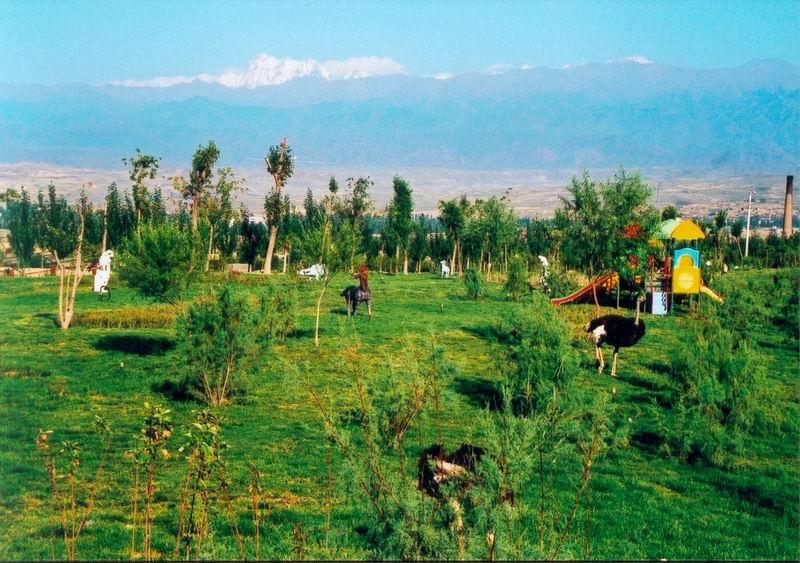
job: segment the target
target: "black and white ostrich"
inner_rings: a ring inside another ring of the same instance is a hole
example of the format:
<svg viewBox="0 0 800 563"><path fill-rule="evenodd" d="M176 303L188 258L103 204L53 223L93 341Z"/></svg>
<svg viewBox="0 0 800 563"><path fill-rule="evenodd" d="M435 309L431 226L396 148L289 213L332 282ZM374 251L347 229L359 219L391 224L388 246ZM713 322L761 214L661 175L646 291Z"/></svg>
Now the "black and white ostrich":
<svg viewBox="0 0 800 563"><path fill-rule="evenodd" d="M616 376L617 357L620 348L630 347L636 344L645 334L645 322L639 318L641 305L645 300L644 296L640 296L637 301L635 318L616 315L605 315L592 320L585 327L586 332L592 334L595 342L596 359L599 363L598 372L602 373L605 366L603 355L600 346L605 343L614 348L611 376Z"/></svg>

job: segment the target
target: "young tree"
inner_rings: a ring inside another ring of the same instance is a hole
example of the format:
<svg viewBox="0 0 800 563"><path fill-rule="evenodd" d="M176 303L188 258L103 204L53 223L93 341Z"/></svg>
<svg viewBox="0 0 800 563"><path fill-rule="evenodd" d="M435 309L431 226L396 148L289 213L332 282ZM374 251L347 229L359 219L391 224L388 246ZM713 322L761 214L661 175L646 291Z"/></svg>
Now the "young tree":
<svg viewBox="0 0 800 563"><path fill-rule="evenodd" d="M86 193L82 189L79 201L75 210L70 209L63 196L57 198L52 184L49 188L49 199L43 211L43 216L47 218L47 223L44 229L45 243L54 255L57 264L59 279L59 292L58 315L59 326L65 330L69 328L74 314L74 309L78 287L90 266L90 262L83 266L83 252L85 229L85 219L92 212ZM73 253L74 264L71 268L61 260Z"/></svg>
<svg viewBox="0 0 800 563"><path fill-rule="evenodd" d="M214 249L215 233L226 231L229 225L238 215L237 211L232 208L232 196L235 192L243 190L243 181L235 176L230 167L217 171L217 182L204 192L200 201L200 214L208 221L209 233L204 271L208 271L212 254Z"/></svg>
<svg viewBox="0 0 800 563"><path fill-rule="evenodd" d="M3 215L7 226L11 232L10 242L13 251L19 262L19 267L25 267L31 265L35 243L35 208L27 191L23 188L20 193L8 188L4 194L0 194L0 201L5 202L6 209Z"/></svg>
<svg viewBox="0 0 800 563"><path fill-rule="evenodd" d="M451 272L456 272L456 266L459 265L458 272L462 271L461 263L458 259L461 250L460 245L461 234L468 216L469 207L469 203L466 196L462 195L460 199L455 199L439 202L439 219L448 237L452 242L453 246L452 255L450 261L450 266Z"/></svg>
<svg viewBox="0 0 800 563"><path fill-rule="evenodd" d="M265 159L267 171L273 178L274 184L272 192L267 198L265 204L265 210L268 220L271 216L273 222L270 223L270 234L263 272L271 275L271 265L281 214L283 210L283 201L280 196L281 190L288 179L292 176L294 168L294 162L292 150L285 137L279 146L271 146Z"/></svg>
<svg viewBox="0 0 800 563"><path fill-rule="evenodd" d="M396 258L399 262L400 251L403 250L403 270L404 274L408 274L408 251L411 231L413 226L412 221L413 202L412 195L412 190L408 182L400 176L393 177L393 185L394 195L387 213L393 234L395 235L396 251Z"/></svg>
<svg viewBox="0 0 800 563"><path fill-rule="evenodd" d="M184 177L177 177L172 179L174 188L182 194L184 198L190 200L192 226L192 230L197 232L201 200L205 194L208 183L211 179L214 167L221 154L212 139L206 147L199 146L193 157L190 174L188 182Z"/></svg>
<svg viewBox="0 0 800 563"><path fill-rule="evenodd" d="M136 219L137 231L140 227L143 221L148 222L152 219L153 205L153 201L151 196L145 183L146 179L155 179L158 170L160 158L147 154L142 153L138 147L134 156L130 158L123 158L122 162L129 167L129 177L133 184L133 198L136 215Z"/></svg>
<svg viewBox="0 0 800 563"><path fill-rule="evenodd" d="M134 211L128 199L122 197L116 184L113 181L108 187L107 194L105 200L105 216L106 246L116 250L121 247L124 240L128 237L132 230L136 220Z"/></svg>

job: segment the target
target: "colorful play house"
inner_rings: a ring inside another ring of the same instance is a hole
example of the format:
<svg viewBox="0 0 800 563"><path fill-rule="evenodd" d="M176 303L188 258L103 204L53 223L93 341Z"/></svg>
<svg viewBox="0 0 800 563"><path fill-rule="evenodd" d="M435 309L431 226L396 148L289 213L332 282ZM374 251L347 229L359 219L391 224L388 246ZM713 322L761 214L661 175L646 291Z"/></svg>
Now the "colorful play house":
<svg viewBox="0 0 800 563"><path fill-rule="evenodd" d="M658 230L659 237L665 241L668 253L663 265L650 280L652 298L651 313L665 315L672 307L675 295L693 295L703 292L719 302L720 297L704 285L701 275L701 265L698 241L706 237L700 226L688 219L676 218L662 222Z"/></svg>

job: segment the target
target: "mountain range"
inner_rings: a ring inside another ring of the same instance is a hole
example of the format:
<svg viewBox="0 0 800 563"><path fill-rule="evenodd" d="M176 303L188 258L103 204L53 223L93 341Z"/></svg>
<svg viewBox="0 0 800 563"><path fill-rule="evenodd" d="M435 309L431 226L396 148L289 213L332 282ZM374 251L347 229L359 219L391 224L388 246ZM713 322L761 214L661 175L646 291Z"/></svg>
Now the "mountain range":
<svg viewBox="0 0 800 563"><path fill-rule="evenodd" d="M529 68L491 74L467 74L444 79L397 74L383 76L335 75L336 70L313 66L300 68L299 74L268 75L281 82L268 85L227 77L227 83L193 78L158 87L121 83L92 86L83 84L14 86L0 84L0 162L37 161L79 166L115 167L137 147L175 165L187 165L197 145L215 139L226 165L254 165L270 146L287 136L299 161L322 166L354 165L392 167L422 166L467 169L568 169L619 166L634 168L665 167L682 170L719 170L729 174L795 172L800 164L800 66L775 60L756 61L734 68L701 70L626 60L612 63L578 65L559 69Z"/></svg>

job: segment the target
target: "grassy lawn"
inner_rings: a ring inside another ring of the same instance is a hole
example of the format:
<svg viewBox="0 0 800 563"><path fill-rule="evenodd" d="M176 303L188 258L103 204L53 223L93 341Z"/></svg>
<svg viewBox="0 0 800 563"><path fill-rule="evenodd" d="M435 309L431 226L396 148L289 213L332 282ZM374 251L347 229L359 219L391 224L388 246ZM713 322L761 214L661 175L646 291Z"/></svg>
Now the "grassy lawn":
<svg viewBox="0 0 800 563"><path fill-rule="evenodd" d="M313 344L314 313L319 286L311 282L298 285L298 329L284 343L275 345L244 378L245 393L220 411L230 475L241 508L240 525L245 536L252 534L246 491L249 462L262 469L267 495L261 557L283 559L292 557L293 528L302 521L307 558L365 558L368 547L355 530L367 517L341 479L337 479L331 534L325 534L323 509L326 474L324 432L301 379L305 378L320 394L346 402L352 398L352 380L341 359L341 350L358 338L371 378L404 361L409 350L421 350L433 340L443 345L460 370L444 394L444 442L449 448L468 441L480 443L476 422L503 375L502 349L485 330L513 304L501 298L500 286L492 286L481 301L466 300L461 279L440 279L432 275L386 276L372 274L373 320L368 320L364 306L356 318L347 318L339 291L350 282L343 277L333 281L322 304L321 349ZM593 469L592 494L591 559L798 559L798 518L798 427L800 404L797 343L773 327L765 327L756 340L771 359L772 400L785 417L778 430L748 440L732 471L687 464L659 454L647 441L648 433L675 416L662 399L671 388L667 366L689 320L683 316L645 317L648 334L634 347L620 352L618 378L596 374L592 345L581 329L594 312L591 305L568 305L556 309L571 328L582 359L578 381L582 393L615 393L620 424L630 424L630 444L599 460ZM162 390L164 381L178 381L182 376L174 329L113 329L76 326L62 332L52 321L58 304L56 279L0 278L0 523L0 559L65 558L56 517L49 506L47 474L34 444L39 430L53 430L52 441L74 440L82 444L82 477L92 476L102 449L91 428L95 414L108 419L114 430L111 452L97 492L97 505L77 545L78 558L129 559L132 464L125 456L141 426L145 402L167 404L178 427L188 424L201 403L177 400ZM173 455L158 476L153 547L163 557L172 557L184 464L174 453L181 441L179 429L171 446ZM112 284L112 300L100 301L85 281L79 293L76 311L154 306L126 287ZM236 540L220 514L207 557L237 558ZM425 416L407 439L411 455L434 440L430 422ZM259 276L240 276L235 283L262 283ZM199 293L220 282L210 278L193 291ZM564 477L564 498L572 497L571 481Z"/></svg>

